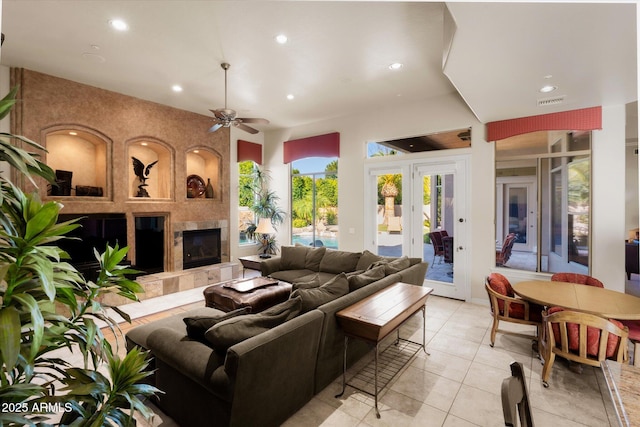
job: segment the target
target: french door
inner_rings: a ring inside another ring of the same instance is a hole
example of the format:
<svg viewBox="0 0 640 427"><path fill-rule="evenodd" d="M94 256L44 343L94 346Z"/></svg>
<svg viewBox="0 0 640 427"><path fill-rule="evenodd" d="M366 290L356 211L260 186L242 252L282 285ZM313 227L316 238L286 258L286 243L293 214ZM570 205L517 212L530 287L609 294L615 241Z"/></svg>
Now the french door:
<svg viewBox="0 0 640 427"><path fill-rule="evenodd" d="M385 256L403 256L418 257L430 264L424 279L424 285L433 288L435 295L465 300L470 299L470 288L468 283L466 242L467 162L466 156L447 157L432 160L390 161L381 166L367 165L367 188L366 203L368 207L365 217L366 236L365 247L375 253Z"/></svg>

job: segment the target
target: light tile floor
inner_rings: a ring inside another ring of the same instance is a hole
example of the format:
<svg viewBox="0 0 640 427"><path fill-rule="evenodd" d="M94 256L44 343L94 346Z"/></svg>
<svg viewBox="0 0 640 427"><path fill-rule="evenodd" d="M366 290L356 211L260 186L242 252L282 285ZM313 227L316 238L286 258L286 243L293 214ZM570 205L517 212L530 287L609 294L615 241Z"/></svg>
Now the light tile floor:
<svg viewBox="0 0 640 427"><path fill-rule="evenodd" d="M554 364L549 388L544 388L541 383L542 365L531 349L531 340L499 333L494 348L489 345L491 319L488 307L439 297L430 297L427 303L426 335L428 356L421 352L392 380L387 389L382 391L379 402L381 418L377 420L373 408L373 398L348 387L341 398L334 397L342 388L340 377L284 423L284 427L313 426L414 426L429 427L504 426L500 394L502 380L510 375L509 364L514 360L523 363L530 392L530 399L536 426L585 426L600 427L609 425L595 369L585 366L581 375L570 371L561 358ZM175 305L187 304L161 313L149 314L146 306L162 307L163 302L138 304L126 310L135 318L134 323L139 324L202 304L202 288L171 296ZM422 317L419 313L401 329L402 336L420 342ZM176 426L174 422L158 411L157 416L147 425ZM534 329L526 326L501 323L501 328L534 334ZM350 370L349 375L372 360L372 354Z"/></svg>

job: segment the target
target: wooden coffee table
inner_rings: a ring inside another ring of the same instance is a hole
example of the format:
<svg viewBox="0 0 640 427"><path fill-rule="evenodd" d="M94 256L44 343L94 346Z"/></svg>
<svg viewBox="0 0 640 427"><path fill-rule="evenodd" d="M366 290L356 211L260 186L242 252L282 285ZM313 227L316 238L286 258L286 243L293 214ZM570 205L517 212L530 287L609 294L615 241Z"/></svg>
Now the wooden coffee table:
<svg viewBox="0 0 640 427"><path fill-rule="evenodd" d="M421 348L426 354L425 323L426 319L425 306L427 298L434 289L398 282L373 294L350 306L340 311L336 315L339 322L345 333L344 357L343 362L343 385L342 392L335 397L342 396L347 385L374 396L376 417L380 418L378 407L378 394L393 378L417 353ZM375 359L373 393L357 385L356 381L367 381L358 377L361 373L356 374L348 385L346 380L347 358L347 350L349 338L361 339L375 346ZM387 351L393 362L403 361L400 365L396 365L393 375L387 377L385 383L378 389L378 364L380 343L395 330L396 334L396 341L382 352L383 359ZM422 311L423 317L422 333L423 331L422 343L416 343L412 341L400 338L399 327L419 311Z"/></svg>

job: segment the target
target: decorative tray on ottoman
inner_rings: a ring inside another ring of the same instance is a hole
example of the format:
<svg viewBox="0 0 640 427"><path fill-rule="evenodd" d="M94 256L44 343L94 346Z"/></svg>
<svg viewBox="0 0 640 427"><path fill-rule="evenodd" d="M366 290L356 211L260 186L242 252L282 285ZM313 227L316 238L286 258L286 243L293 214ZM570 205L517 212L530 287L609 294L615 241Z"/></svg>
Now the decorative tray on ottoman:
<svg viewBox="0 0 640 427"><path fill-rule="evenodd" d="M249 292L268 286L278 284L278 280L266 277L255 277L257 278L235 281L229 282L224 284L223 287L237 291L242 293Z"/></svg>

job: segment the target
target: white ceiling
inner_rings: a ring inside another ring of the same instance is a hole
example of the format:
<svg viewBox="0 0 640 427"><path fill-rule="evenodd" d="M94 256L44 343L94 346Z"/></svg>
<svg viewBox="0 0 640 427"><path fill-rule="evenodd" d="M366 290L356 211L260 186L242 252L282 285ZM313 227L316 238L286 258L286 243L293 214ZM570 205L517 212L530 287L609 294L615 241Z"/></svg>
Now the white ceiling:
<svg viewBox="0 0 640 427"><path fill-rule="evenodd" d="M271 121L270 126L256 125L258 129L289 127L369 110L425 100L458 91L482 122L600 105L623 104L637 100L636 39L635 4L448 3L457 28L443 74L443 25L444 3L431 2L257 1L155 1L3 0L1 29L7 38L0 52L0 64L34 70L206 115L209 109L224 107L224 73L219 63L230 62L228 105L244 117L264 117ZM536 99L566 94L564 104L542 108L536 106ZM559 89L548 96L537 92L548 74ZM107 22L115 18L125 19L130 27L127 32L116 33ZM290 38L287 44L278 46L273 37L282 32ZM405 65L396 72L387 68L394 61ZM182 94L170 91L173 84L183 85ZM291 102L285 96L290 93L296 96Z"/></svg>

